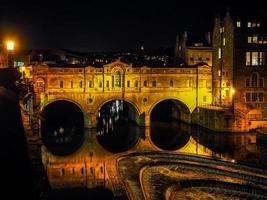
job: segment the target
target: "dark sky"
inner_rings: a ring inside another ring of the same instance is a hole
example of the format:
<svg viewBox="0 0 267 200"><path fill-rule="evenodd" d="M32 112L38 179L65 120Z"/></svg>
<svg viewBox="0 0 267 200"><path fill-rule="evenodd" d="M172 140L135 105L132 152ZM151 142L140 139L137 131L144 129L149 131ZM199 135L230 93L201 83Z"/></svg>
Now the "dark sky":
<svg viewBox="0 0 267 200"><path fill-rule="evenodd" d="M81 1L77 0L62 1L58 0L50 1L47 0L23 1L18 2L6 1L1 1L0 20L0 33L3 37L9 35L18 39L20 48L64 48L82 51L108 51L130 49L134 49L143 45L147 48L156 48L162 46L166 47L174 45L176 34L185 30L189 30L189 35L208 31L212 25L215 14L219 11L225 11L228 5L231 11L248 9L238 5L231 5L224 2L213 1L214 3L209 2L200 4L193 1L167 0L151 1L132 1L128 0L120 1L95 1L85 0Z"/></svg>

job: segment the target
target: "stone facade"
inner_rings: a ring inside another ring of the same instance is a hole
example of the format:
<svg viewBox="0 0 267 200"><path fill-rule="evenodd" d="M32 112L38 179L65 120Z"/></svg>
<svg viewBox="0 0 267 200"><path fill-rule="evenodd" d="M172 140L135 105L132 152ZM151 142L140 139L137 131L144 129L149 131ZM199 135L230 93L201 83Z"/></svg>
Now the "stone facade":
<svg viewBox="0 0 267 200"><path fill-rule="evenodd" d="M191 114L197 105L210 105L212 100L211 70L211 66L199 66L197 71L195 67L149 67L145 66L141 67L134 67L118 60L100 68L91 66L83 67L64 67L50 66L43 64L39 64L33 67L33 80L36 96L37 105L40 105L39 111L42 111L46 105L57 100L68 100L73 102L79 106L84 113L86 126L93 127L96 125L96 117L99 110L104 104L110 101L118 99L126 101L137 111L136 122L142 125L150 126L150 114L155 105L164 100L169 99L176 100L177 104L180 108L181 114L181 120L190 123L191 121ZM198 70L198 75L196 73Z"/></svg>

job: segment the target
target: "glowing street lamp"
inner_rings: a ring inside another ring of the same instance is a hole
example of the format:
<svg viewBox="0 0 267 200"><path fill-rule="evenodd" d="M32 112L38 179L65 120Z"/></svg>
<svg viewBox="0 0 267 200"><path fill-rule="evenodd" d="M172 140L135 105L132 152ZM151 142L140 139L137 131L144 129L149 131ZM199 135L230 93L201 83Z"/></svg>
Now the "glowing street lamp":
<svg viewBox="0 0 267 200"><path fill-rule="evenodd" d="M6 42L6 47L8 51L13 51L15 46L15 45L14 41L9 40L9 41Z"/></svg>
<svg viewBox="0 0 267 200"><path fill-rule="evenodd" d="M7 56L7 61L8 67L11 67L12 65L12 60L8 57L10 57L9 54L13 52L11 51L14 51L15 46L15 42L11 40L9 40L6 42Z"/></svg>

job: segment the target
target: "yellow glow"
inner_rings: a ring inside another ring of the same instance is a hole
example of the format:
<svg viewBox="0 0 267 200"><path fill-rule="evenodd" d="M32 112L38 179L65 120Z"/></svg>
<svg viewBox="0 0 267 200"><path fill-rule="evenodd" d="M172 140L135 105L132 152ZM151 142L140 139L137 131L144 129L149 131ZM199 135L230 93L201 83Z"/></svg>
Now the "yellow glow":
<svg viewBox="0 0 267 200"><path fill-rule="evenodd" d="M9 41L6 42L6 46L7 50L11 51L14 50L15 45L14 41L9 40Z"/></svg>
<svg viewBox="0 0 267 200"><path fill-rule="evenodd" d="M235 94L235 89L233 87L231 90L232 95L233 94Z"/></svg>
<svg viewBox="0 0 267 200"><path fill-rule="evenodd" d="M25 71L25 67L23 67L25 66L21 67L21 71Z"/></svg>

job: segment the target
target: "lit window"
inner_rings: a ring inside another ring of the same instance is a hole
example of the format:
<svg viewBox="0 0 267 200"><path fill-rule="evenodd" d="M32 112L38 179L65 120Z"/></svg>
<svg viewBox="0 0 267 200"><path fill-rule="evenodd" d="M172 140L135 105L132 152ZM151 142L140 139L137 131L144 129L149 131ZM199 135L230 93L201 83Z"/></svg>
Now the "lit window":
<svg viewBox="0 0 267 200"><path fill-rule="evenodd" d="M252 38L252 43L258 43L258 36L256 35L255 34Z"/></svg>
<svg viewBox="0 0 267 200"><path fill-rule="evenodd" d="M241 27L241 22L239 21L237 21L236 24L237 27Z"/></svg>
<svg viewBox="0 0 267 200"><path fill-rule="evenodd" d="M224 38L223 38L223 45L224 47L226 43L226 39Z"/></svg>
<svg viewBox="0 0 267 200"><path fill-rule="evenodd" d="M253 62L251 62L252 66L254 66L258 65L258 52L252 52L252 57L251 61Z"/></svg>
<svg viewBox="0 0 267 200"><path fill-rule="evenodd" d="M248 38L248 43L252 43L252 37L250 35Z"/></svg>
<svg viewBox="0 0 267 200"><path fill-rule="evenodd" d="M265 53L263 52L259 52L259 65L264 65L265 63L264 56L265 58Z"/></svg>
<svg viewBox="0 0 267 200"><path fill-rule="evenodd" d="M251 22L248 22L247 25L247 27L251 27Z"/></svg>
<svg viewBox="0 0 267 200"><path fill-rule="evenodd" d="M218 70L218 75L220 78L221 74L221 70Z"/></svg>
<svg viewBox="0 0 267 200"><path fill-rule="evenodd" d="M120 71L117 71L115 77L115 86L117 87L121 87L121 75Z"/></svg>
<svg viewBox="0 0 267 200"><path fill-rule="evenodd" d="M64 83L63 80L60 80L60 88L63 88L64 87Z"/></svg>
<svg viewBox="0 0 267 200"><path fill-rule="evenodd" d="M220 33L223 33L224 31L224 27L221 27L220 29Z"/></svg>
<svg viewBox="0 0 267 200"><path fill-rule="evenodd" d="M250 102L250 93L246 93L246 102Z"/></svg>
<svg viewBox="0 0 267 200"><path fill-rule="evenodd" d="M221 59L221 48L219 48L218 51L218 58Z"/></svg>
<svg viewBox="0 0 267 200"><path fill-rule="evenodd" d="M260 23L257 23L257 27L260 27L261 26Z"/></svg>

